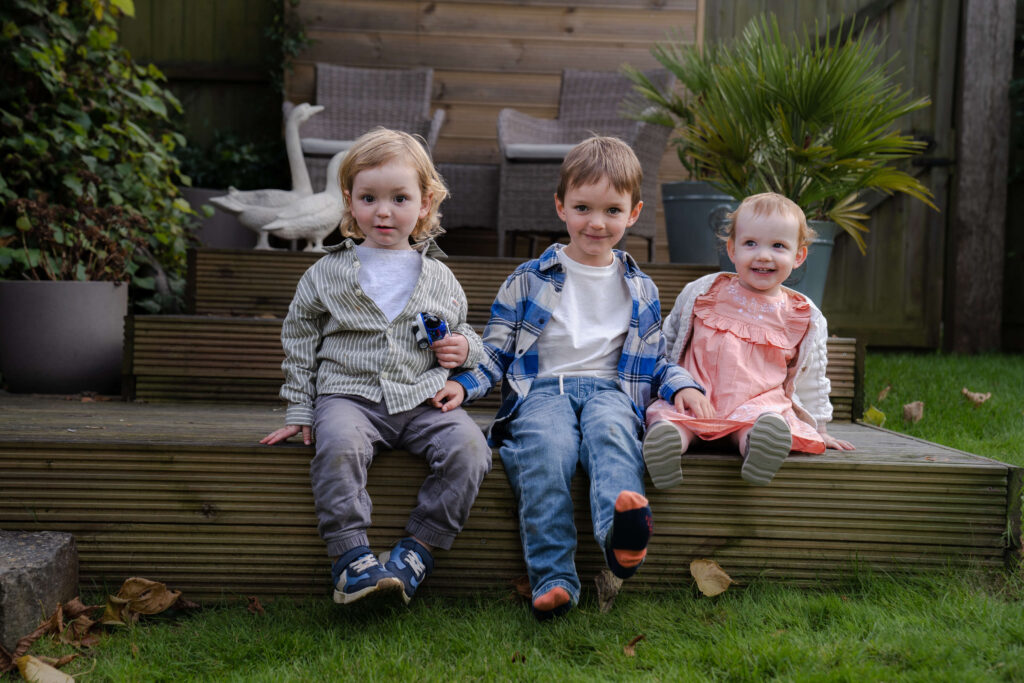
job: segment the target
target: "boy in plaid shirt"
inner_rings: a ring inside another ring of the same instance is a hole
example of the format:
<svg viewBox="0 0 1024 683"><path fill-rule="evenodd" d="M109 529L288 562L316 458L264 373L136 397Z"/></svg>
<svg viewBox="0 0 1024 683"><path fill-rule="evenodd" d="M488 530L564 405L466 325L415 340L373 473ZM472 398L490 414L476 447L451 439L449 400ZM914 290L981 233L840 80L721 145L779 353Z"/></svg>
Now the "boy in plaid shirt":
<svg viewBox="0 0 1024 683"><path fill-rule="evenodd" d="M679 406L692 407L704 391L686 371L666 358L657 288L627 253L613 249L640 214L642 172L634 152L616 138L593 137L577 145L565 158L555 198L557 214L568 225L569 245L553 244L540 257L520 265L498 292L484 336L485 359L476 369L453 376L433 399L444 411L481 397L501 380L503 401L489 434L490 445L500 445L501 459L518 502L520 531L532 592L532 608L538 620L564 614L579 600L580 583L574 564L576 540L570 485L578 463L587 472L594 535L613 574L622 579L632 576L643 562L652 528L651 512L644 491L644 465L640 447L645 407L658 396Z"/></svg>

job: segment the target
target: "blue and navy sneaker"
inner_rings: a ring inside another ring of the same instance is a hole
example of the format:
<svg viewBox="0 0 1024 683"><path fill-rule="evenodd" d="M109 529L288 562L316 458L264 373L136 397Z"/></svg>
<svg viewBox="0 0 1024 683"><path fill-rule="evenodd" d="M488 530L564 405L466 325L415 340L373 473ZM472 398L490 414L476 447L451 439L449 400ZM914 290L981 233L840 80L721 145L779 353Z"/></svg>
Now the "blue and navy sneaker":
<svg viewBox="0 0 1024 683"><path fill-rule="evenodd" d="M399 578L404 586L402 596L406 604L410 602L416 590L422 582L433 570L433 558L430 552L421 544L411 537L402 538L391 550L380 555L379 560L386 571Z"/></svg>
<svg viewBox="0 0 1024 683"><path fill-rule="evenodd" d="M367 546L361 546L350 550L335 562L332 571L334 582L334 602L341 604L350 604L371 594L395 594L404 588L402 580L383 567Z"/></svg>

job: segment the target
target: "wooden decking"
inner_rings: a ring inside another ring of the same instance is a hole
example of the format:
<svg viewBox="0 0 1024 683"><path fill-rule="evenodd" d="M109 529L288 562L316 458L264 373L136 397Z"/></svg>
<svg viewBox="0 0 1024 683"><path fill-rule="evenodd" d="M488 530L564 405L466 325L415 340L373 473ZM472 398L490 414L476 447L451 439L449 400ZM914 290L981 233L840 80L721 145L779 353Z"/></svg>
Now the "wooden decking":
<svg viewBox="0 0 1024 683"><path fill-rule="evenodd" d="M0 529L73 531L80 550L82 580L115 587L132 574L164 581L195 599L213 600L241 595L326 594L329 572L324 546L318 537L308 473L311 449L295 442L266 448L257 441L284 421L276 396L281 382L280 325L298 278L316 254L201 249L190 258L190 315L130 317L126 326L125 383L127 395L151 402L84 402L0 393ZM695 557L711 557L740 582L760 576L790 582L831 581L865 566L886 571L927 572L967 566L995 570L1019 555L1022 469L849 421L861 412L862 351L855 340L831 338L828 370L837 420L829 430L857 445L854 453L790 457L770 487L748 487L739 477L739 457L729 451L699 450L684 456L684 486L672 491L648 490L656 520L648 561L631 585L661 590L689 583L688 564ZM441 552L426 590L459 593L505 588L524 572L514 501L496 453L467 525L451 551ZM400 537L427 467L404 451L378 453L368 487L375 505L371 539L378 550ZM495 292L517 261L461 257L448 260L470 299L470 322L482 328ZM584 475L578 475L575 494L580 543L576 561L586 582L604 566L591 534ZM682 286L710 269L669 264L643 265L659 286L666 311ZM472 406L482 429L495 411L492 398Z"/></svg>
<svg viewBox="0 0 1024 683"><path fill-rule="evenodd" d="M0 529L71 530L78 541L83 581L115 585L131 574L160 579L198 599L213 600L241 595L326 594L328 563L316 531L308 473L311 449L300 444L260 447L258 439L281 424L283 411L266 405L200 404L89 403L0 393ZM950 567L1000 568L1019 552L1021 469L861 424L834 424L832 432L857 444L855 453L790 457L771 487L750 487L739 478L739 458L727 452L702 451L684 457L684 486L671 491L649 490L656 525L648 562L630 585L658 590L687 583L690 559L712 557L740 582L761 576L791 582L831 581L866 566L885 571L938 572ZM429 589L453 594L506 588L512 579L524 574L513 500L496 453L493 470L487 477L468 524L451 551L439 553ZM375 460L369 488L376 507L371 538L378 549L400 536L426 466L404 452L383 452ZM591 535L582 475L576 493L580 539L577 562L585 582L604 565Z"/></svg>

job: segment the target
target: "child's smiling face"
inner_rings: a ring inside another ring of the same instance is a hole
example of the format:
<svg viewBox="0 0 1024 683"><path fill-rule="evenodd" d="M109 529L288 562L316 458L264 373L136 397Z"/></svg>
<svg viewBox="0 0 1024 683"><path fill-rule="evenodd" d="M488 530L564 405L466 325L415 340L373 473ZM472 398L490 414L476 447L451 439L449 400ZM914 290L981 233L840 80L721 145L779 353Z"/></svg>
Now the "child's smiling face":
<svg viewBox="0 0 1024 683"><path fill-rule="evenodd" d="M362 170L353 179L351 192L345 191L345 198L354 219L365 237L364 246L382 249L411 249L409 238L420 219L425 218L430 209L431 196L423 196L416 171L411 165L394 160L383 165Z"/></svg>
<svg viewBox="0 0 1024 683"><path fill-rule="evenodd" d="M800 226L798 219L788 212L776 211L755 215L747 207L736 217L735 232L727 243L728 254L736 269L741 284L749 290L772 296L780 294L782 284L795 268L802 264L807 254L807 246L800 246L799 234Z"/></svg>
<svg viewBox="0 0 1024 683"><path fill-rule="evenodd" d="M565 249L566 254L576 262L593 266L606 266L612 262L612 249L622 238L627 228L637 221L643 202L633 206L630 193L617 190L604 178L600 182L570 187L565 192L564 202L555 197L556 210L559 216L566 224L571 242Z"/></svg>

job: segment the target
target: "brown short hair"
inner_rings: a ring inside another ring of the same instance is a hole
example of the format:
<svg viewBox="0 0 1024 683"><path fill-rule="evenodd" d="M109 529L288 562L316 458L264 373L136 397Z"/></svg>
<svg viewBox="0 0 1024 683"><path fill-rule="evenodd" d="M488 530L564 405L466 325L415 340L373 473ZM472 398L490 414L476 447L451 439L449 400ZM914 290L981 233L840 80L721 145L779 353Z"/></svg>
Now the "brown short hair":
<svg viewBox="0 0 1024 683"><path fill-rule="evenodd" d="M406 162L415 170L419 184L419 188L423 196L432 195L430 210L426 216L418 221L410 237L416 243L444 233L440 225L439 206L448 197L448 192L429 155L422 139L401 131L378 127L361 136L355 141L342 163L339 173L339 181L342 189L351 195L355 176L361 171L378 167L395 160ZM340 227L342 235L346 237L365 238L346 204Z"/></svg>
<svg viewBox="0 0 1024 683"><path fill-rule="evenodd" d="M723 229L723 238L727 240L734 240L737 219L740 213L745 210L756 216L778 213L791 215L797 219L799 228L798 233L798 247L809 246L816 235L815 231L808 226L804 211L792 200L780 194L772 192L766 192L749 196L744 199L736 210L727 215L727 222Z"/></svg>
<svg viewBox="0 0 1024 683"><path fill-rule="evenodd" d="M641 187L643 174L640 163L632 149L624 142L618 138L602 136L593 136L581 142L571 149L562 163L559 184L555 193L560 201L564 201L565 193L571 188L599 182L605 178L617 191L630 194L633 208L641 201Z"/></svg>

